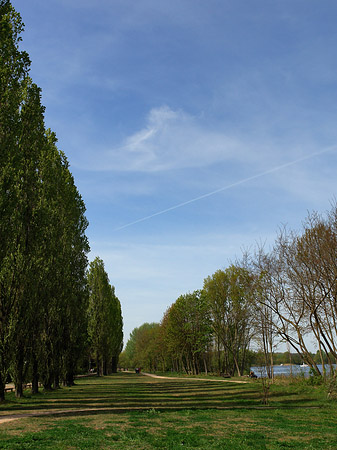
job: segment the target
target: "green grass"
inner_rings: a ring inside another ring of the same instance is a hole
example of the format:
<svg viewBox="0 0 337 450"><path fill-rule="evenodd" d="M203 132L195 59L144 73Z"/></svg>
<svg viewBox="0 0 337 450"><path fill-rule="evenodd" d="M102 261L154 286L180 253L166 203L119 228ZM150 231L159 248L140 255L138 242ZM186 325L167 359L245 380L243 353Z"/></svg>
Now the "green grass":
<svg viewBox="0 0 337 450"><path fill-rule="evenodd" d="M261 384L255 379L246 384L223 383L215 381L199 381L194 379L174 380L153 379L143 376L123 373L109 377L80 379L75 386L32 396L27 392L24 399L16 400L12 394L7 396L8 400L0 406L0 419L13 415L45 413L43 416L29 416L0 424L0 449L138 449L211 449L332 449L337 449L337 403L326 400L326 393L323 386L309 386L304 383L276 384L271 387L268 407L262 405Z"/></svg>

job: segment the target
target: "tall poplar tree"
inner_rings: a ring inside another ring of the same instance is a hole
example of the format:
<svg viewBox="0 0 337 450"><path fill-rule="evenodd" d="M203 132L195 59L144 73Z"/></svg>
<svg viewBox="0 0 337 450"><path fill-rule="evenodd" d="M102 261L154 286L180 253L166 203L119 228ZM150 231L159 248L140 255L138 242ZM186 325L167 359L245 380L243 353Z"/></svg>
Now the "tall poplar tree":
<svg viewBox="0 0 337 450"><path fill-rule="evenodd" d="M18 229L22 228L23 223L20 193L26 181L24 162L17 148L22 130L21 111L22 102L26 88L30 62L27 53L19 50L20 34L24 28L20 15L14 10L9 1L2 1L0 3L0 150L0 234L1 238L0 243L0 400L4 400L4 389L12 354L12 333L16 323L16 317L12 314L18 306L18 297L22 291L22 285L20 281L21 272L23 268L24 243L18 234Z"/></svg>
<svg viewBox="0 0 337 450"><path fill-rule="evenodd" d="M47 204L44 233L43 248L45 264L44 273L45 273L43 290L40 295L44 298L41 305L43 312L41 336L43 344L40 354L40 361L43 385L47 388L58 387L60 378L67 379L67 384L72 384L76 361L84 347L83 331L86 327L87 292L86 287L86 280L87 254L89 247L85 233L87 222L85 215L85 207L80 195L77 190L65 155L56 148L56 136L48 130L47 135L48 151L43 164L43 170L45 179L43 196Z"/></svg>
<svg viewBox="0 0 337 450"><path fill-rule="evenodd" d="M90 264L88 274L89 299L88 320L88 332L92 354L96 360L97 371L97 375L105 375L110 371L116 370L119 355L122 349L123 336L122 329L122 315L119 301L115 295L114 288L110 284L108 276L105 270L103 261L98 256Z"/></svg>
<svg viewBox="0 0 337 450"><path fill-rule="evenodd" d="M34 317L37 311L36 298L36 279L41 269L39 250L40 242L41 187L40 164L43 157L45 140L44 136L43 109L40 100L40 89L27 77L23 91L23 97L20 108L18 143L14 148L16 161L15 169L15 208L12 214L12 219L16 225L14 232L14 246L12 250L14 258L12 269L14 282L13 297L13 305L11 313L11 326L9 330L9 338L13 353L11 371L15 384L17 397L23 396L22 386L28 367L29 358L27 356L28 348L31 348L30 342L30 333L34 326Z"/></svg>

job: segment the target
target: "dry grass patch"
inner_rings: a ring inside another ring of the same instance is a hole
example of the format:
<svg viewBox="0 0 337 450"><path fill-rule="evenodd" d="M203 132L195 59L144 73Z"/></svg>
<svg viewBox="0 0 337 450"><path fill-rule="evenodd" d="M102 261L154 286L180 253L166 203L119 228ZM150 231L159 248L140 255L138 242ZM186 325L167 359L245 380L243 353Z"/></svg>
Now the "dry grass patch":
<svg viewBox="0 0 337 450"><path fill-rule="evenodd" d="M5 423L0 426L0 431L4 431L11 435L20 435L23 433L37 432L42 431L50 427L54 426L56 420L49 418L45 419L30 417L28 418L24 418L16 419L10 422Z"/></svg>

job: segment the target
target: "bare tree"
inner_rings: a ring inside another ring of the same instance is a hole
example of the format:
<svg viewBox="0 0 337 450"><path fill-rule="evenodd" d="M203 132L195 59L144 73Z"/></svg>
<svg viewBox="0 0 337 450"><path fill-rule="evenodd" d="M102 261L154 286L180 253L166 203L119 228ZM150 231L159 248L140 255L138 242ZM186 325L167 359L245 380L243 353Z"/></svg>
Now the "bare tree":
<svg viewBox="0 0 337 450"><path fill-rule="evenodd" d="M304 303L298 297L289 277L289 273L288 269L289 259L291 236L281 232L271 254L259 253L255 263L256 270L260 272L259 281L259 296L257 300L260 306L260 311L263 311L265 320L269 321L269 325L278 335L283 341L288 343L296 352L300 354L305 362L316 371L319 372L317 365L311 355L306 343L306 337L311 330L307 320L307 309Z"/></svg>
<svg viewBox="0 0 337 450"><path fill-rule="evenodd" d="M307 313L306 320L317 342L323 368L323 373L325 372L323 350L327 356L332 370L333 359L336 360L337 354L337 313L337 298L336 294L337 270L337 237L334 223L336 216L336 212L325 219L313 212L307 219L302 235L293 240L292 245L287 248L288 270L288 276L298 301L302 301Z"/></svg>
<svg viewBox="0 0 337 450"><path fill-rule="evenodd" d="M331 372L333 371L333 364L337 358L337 208L335 203L325 219L316 213L310 214L305 222L301 233L290 232L284 229L280 232L272 251L268 255L260 249L253 259L253 265L259 286L258 307L261 323L261 338L266 348L266 332L265 321L290 346L301 355L303 361L309 365L317 374L321 374L318 366L308 348L307 343L309 338L314 339L317 344L323 369L323 375L325 375L324 355L327 356Z"/></svg>

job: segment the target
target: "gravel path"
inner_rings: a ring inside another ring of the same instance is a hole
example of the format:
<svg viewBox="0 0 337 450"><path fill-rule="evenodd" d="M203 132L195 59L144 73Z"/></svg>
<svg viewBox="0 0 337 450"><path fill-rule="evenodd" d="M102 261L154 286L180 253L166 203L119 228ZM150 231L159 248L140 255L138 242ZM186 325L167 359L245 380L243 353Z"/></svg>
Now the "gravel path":
<svg viewBox="0 0 337 450"><path fill-rule="evenodd" d="M239 384L246 384L249 382L247 381L240 380L222 379L198 378L178 377L169 377L156 375L144 372L141 372L141 374L154 378L164 379L173 380L179 380L196 381L194 380L201 381L222 382L236 383Z"/></svg>

